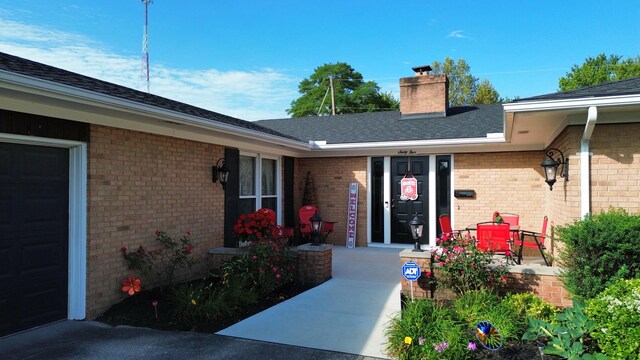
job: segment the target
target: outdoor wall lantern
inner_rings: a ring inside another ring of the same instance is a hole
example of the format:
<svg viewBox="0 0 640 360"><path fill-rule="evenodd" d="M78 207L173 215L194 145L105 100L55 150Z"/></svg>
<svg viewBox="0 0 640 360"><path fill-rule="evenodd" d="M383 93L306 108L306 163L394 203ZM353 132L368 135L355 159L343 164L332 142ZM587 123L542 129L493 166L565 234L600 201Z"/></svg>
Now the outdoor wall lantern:
<svg viewBox="0 0 640 360"><path fill-rule="evenodd" d="M224 158L220 158L212 168L212 178L213 184L219 180L221 185L224 191L229 176L230 170L226 167Z"/></svg>
<svg viewBox="0 0 640 360"><path fill-rule="evenodd" d="M420 240L422 236L423 232L424 221L420 220L417 215L417 213L414 213L414 218L410 221L410 225L412 236L415 242L415 246L414 247L413 252L421 252L423 251L420 246Z"/></svg>
<svg viewBox="0 0 640 360"><path fill-rule="evenodd" d="M318 246L320 245L319 240L319 233L322 226L322 222L323 222L322 218L317 214L319 213L315 213L309 220L311 223L313 235L313 243L312 245Z"/></svg>
<svg viewBox="0 0 640 360"><path fill-rule="evenodd" d="M541 163L542 168L545 175L545 181L549 186L551 192L553 185L556 181L557 174L558 175L568 181L568 160L570 159L564 157L563 153L559 150L555 148L550 148L546 153L547 158ZM556 159L554 159L554 154L558 153L559 157ZM557 169L561 166L561 172Z"/></svg>

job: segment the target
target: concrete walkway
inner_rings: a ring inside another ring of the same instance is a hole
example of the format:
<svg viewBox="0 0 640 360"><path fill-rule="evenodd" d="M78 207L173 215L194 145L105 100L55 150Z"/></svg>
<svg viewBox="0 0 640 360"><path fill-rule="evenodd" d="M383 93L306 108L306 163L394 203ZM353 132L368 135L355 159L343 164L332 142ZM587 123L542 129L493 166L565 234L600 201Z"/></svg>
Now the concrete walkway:
<svg viewBox="0 0 640 360"><path fill-rule="evenodd" d="M340 247L333 247L333 278L325 283L242 321L217 333L221 335L317 349L329 350L378 358L387 358L384 352L385 343L384 330L390 318L400 312L400 293L401 263L399 255L400 249L376 248L371 247L351 249Z"/></svg>

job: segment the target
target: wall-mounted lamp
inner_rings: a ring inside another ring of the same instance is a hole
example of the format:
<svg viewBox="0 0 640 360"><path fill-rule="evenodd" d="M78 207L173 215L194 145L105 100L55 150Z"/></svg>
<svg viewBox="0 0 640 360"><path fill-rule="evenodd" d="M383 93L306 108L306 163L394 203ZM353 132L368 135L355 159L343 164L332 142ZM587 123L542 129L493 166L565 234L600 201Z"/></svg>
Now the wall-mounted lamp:
<svg viewBox="0 0 640 360"><path fill-rule="evenodd" d="M229 171L228 167L226 167L224 158L220 158L212 168L212 178L213 184L219 180L224 190L229 176Z"/></svg>
<svg viewBox="0 0 640 360"><path fill-rule="evenodd" d="M551 192L554 183L556 182L556 177L558 175L568 181L568 157L565 158L562 152L555 148L550 148L546 153L547 158L541 163L542 168L545 175L545 182L549 185ZM554 159L554 155L556 153L560 156L556 159ZM561 171L557 171L560 166L562 166Z"/></svg>

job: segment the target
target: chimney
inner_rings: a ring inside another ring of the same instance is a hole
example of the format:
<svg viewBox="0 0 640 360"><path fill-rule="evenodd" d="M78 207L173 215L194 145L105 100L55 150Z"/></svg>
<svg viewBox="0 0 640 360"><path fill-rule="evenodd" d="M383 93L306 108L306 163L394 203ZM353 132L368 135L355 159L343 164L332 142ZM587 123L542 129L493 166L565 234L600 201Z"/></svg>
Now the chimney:
<svg viewBox="0 0 640 360"><path fill-rule="evenodd" d="M400 78L400 111L403 118L432 117L439 117L446 116L446 112L448 107L448 80L445 74L436 75L428 73L433 69L428 65L411 68L415 71L414 77Z"/></svg>

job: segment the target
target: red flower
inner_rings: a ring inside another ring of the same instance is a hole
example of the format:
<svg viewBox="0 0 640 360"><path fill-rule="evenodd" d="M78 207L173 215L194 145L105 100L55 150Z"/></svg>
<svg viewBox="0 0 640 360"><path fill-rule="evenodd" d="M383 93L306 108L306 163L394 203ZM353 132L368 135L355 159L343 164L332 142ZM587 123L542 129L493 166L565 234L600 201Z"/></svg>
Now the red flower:
<svg viewBox="0 0 640 360"><path fill-rule="evenodd" d="M192 232L191 234L191 231L187 231L186 234L187 236L191 236Z"/></svg>
<svg viewBox="0 0 640 360"><path fill-rule="evenodd" d="M190 253L193 249L193 246L190 245L186 247L185 250L186 253Z"/></svg>
<svg viewBox="0 0 640 360"><path fill-rule="evenodd" d="M508 279L508 278L507 276L503 276L499 279L503 282L506 283Z"/></svg>
<svg viewBox="0 0 640 360"><path fill-rule="evenodd" d="M127 252L127 248L125 247L123 247L119 250L123 253L126 253Z"/></svg>
<svg viewBox="0 0 640 360"><path fill-rule="evenodd" d="M139 279L135 279L132 275L130 278L126 279L121 282L123 286L122 285L121 291L125 292L132 296L137 292L141 292L141 280Z"/></svg>

